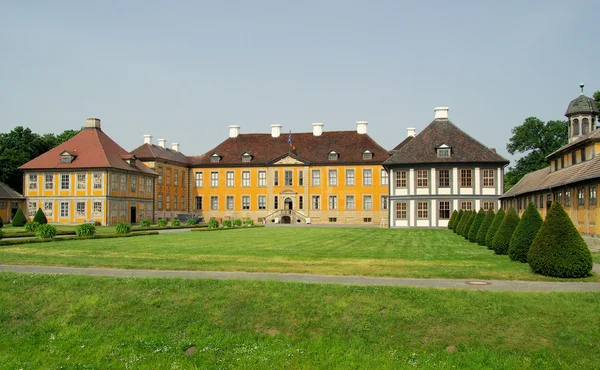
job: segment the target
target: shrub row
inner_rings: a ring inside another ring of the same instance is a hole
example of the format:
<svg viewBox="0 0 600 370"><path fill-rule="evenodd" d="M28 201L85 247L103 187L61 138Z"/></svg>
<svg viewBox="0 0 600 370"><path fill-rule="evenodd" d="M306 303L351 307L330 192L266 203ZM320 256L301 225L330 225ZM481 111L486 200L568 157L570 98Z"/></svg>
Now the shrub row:
<svg viewBox="0 0 600 370"><path fill-rule="evenodd" d="M4 240L0 240L0 246L23 244L35 243L54 242L74 240L91 239L108 239L112 238L133 237L148 235L156 235L160 234L156 231L148 231L146 232L139 232L127 234L98 234L91 236L67 236L59 238L37 239Z"/></svg>

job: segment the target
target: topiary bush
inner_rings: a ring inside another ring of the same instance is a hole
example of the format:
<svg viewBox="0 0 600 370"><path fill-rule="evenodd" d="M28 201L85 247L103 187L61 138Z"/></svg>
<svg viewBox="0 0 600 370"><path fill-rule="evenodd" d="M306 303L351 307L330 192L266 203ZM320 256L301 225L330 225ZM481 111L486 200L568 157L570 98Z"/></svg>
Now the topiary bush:
<svg viewBox="0 0 600 370"><path fill-rule="evenodd" d="M559 202L554 202L548 211L547 215L531 245L528 253L527 260L534 272L547 276L567 278L573 278L584 277L590 274L593 266L591 253L585 242L562 207Z"/></svg>
<svg viewBox="0 0 600 370"><path fill-rule="evenodd" d="M513 207L510 207L508 211L502 221L493 239L492 244L492 248L496 254L503 255L507 255L511 238L516 228L519 223L520 219L517 213Z"/></svg>
<svg viewBox="0 0 600 370"><path fill-rule="evenodd" d="M27 223L27 219L25 217L21 208L18 208L16 213L13 219L12 220L12 226L15 227L22 227Z"/></svg>
<svg viewBox="0 0 600 370"><path fill-rule="evenodd" d="M508 254L511 260L527 263L527 255L530 247L537 233L543 222L543 220L536 207L533 203L529 203L529 204L514 232L510 241L509 246Z"/></svg>
<svg viewBox="0 0 600 370"><path fill-rule="evenodd" d="M232 220L223 220L222 224L224 228L225 227L229 228L233 226Z"/></svg>
<svg viewBox="0 0 600 370"><path fill-rule="evenodd" d="M502 208L500 208L494 217L494 218L490 226L486 235L485 241L486 247L487 245L488 249L492 249L492 245L493 239L506 213L505 212Z"/></svg>
<svg viewBox="0 0 600 370"><path fill-rule="evenodd" d="M147 219L140 221L140 227L143 228L150 228L151 226L151 221Z"/></svg>
<svg viewBox="0 0 600 370"><path fill-rule="evenodd" d="M462 209L460 210L459 210L456 218L453 225L452 229L454 233L457 233L458 225L459 225L461 220L464 213Z"/></svg>
<svg viewBox="0 0 600 370"><path fill-rule="evenodd" d="M470 211L467 220L462 227L461 232L461 236L462 236L466 239L468 239L468 232L472 224L475 217L475 213L474 211Z"/></svg>
<svg viewBox="0 0 600 370"><path fill-rule="evenodd" d="M463 209L463 213L462 216L458 222L457 226L456 227L456 233L457 235L461 235L461 231L470 214L468 211L464 211Z"/></svg>
<svg viewBox="0 0 600 370"><path fill-rule="evenodd" d="M209 220L208 225L207 223L208 228L214 229L219 227L219 222L217 220L213 219L211 220ZM228 221L227 219L226 221Z"/></svg>
<svg viewBox="0 0 600 370"><path fill-rule="evenodd" d="M45 225L39 225L36 230L36 236L39 238L48 239L53 238L55 237L57 232L56 227L53 226L48 224L43 224Z"/></svg>
<svg viewBox="0 0 600 370"><path fill-rule="evenodd" d="M242 226L242 220L240 219L237 219L233 220L233 225L234 227L238 227Z"/></svg>
<svg viewBox="0 0 600 370"><path fill-rule="evenodd" d="M453 229L453 226L455 221L458 216L458 211L456 210L455 209L452 213L452 214L448 223L448 229Z"/></svg>
<svg viewBox="0 0 600 370"><path fill-rule="evenodd" d="M178 219L173 219L171 222L171 226L177 227L181 226L181 221Z"/></svg>
<svg viewBox="0 0 600 370"><path fill-rule="evenodd" d="M477 243L482 246L486 246L486 240L485 242L487 232L495 216L493 209L489 209L486 214L484 219L478 231L476 239Z"/></svg>
<svg viewBox="0 0 600 370"><path fill-rule="evenodd" d="M187 220L186 223L187 226L191 226L196 225L196 220L191 218Z"/></svg>
<svg viewBox="0 0 600 370"><path fill-rule="evenodd" d="M160 227L166 227L167 225L167 220L163 219L159 219L157 222L157 226Z"/></svg>
<svg viewBox="0 0 600 370"><path fill-rule="evenodd" d="M1 216L0 219L0 227L1 229L4 225L4 223Z"/></svg>
<svg viewBox="0 0 600 370"><path fill-rule="evenodd" d="M47 224L48 222L46 217L44 213L41 208L38 208L38 209L34 217L33 221L38 223L39 224Z"/></svg>
<svg viewBox="0 0 600 370"><path fill-rule="evenodd" d="M254 221L251 219L247 219L244 221L244 225L247 226L254 226Z"/></svg>
<svg viewBox="0 0 600 370"><path fill-rule="evenodd" d="M119 234L127 234L131 232L131 224L126 222L120 222L122 223L118 223L116 227L116 233Z"/></svg>
<svg viewBox="0 0 600 370"><path fill-rule="evenodd" d="M468 233L468 240L473 243L477 242L476 241L477 234L486 215L486 214L482 207L475 217L471 226Z"/></svg>
<svg viewBox="0 0 600 370"><path fill-rule="evenodd" d="M96 228L94 224L93 224L85 223L87 224L82 224L77 226L75 230L77 236L92 236L96 234Z"/></svg>
<svg viewBox="0 0 600 370"><path fill-rule="evenodd" d="M28 232L35 232L36 230L40 225L38 222L33 221L31 222L27 222L25 225L25 230Z"/></svg>

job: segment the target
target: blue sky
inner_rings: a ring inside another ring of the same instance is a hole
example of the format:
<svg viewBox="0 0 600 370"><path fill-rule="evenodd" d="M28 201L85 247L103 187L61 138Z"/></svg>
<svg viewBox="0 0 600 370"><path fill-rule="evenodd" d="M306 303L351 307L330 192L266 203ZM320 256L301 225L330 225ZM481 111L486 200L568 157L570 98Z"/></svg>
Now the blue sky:
<svg viewBox="0 0 600 370"><path fill-rule="evenodd" d="M505 149L513 128L531 115L545 120L562 119L569 101L579 95L579 82L585 82L587 96L600 89L597 25L598 4L591 1L456 1L452 2L356 1L131 1L0 1L0 133L21 125L42 133L82 127L87 117L101 118L103 130L128 151L142 144L144 134L179 143L184 154L201 155L228 137L228 125L240 125L242 133L269 133L271 123L283 124L283 132L310 132L313 122L324 122L324 131L356 129L356 121L367 119L369 135L389 150L406 137L406 127L417 127L417 133L432 121L434 106L450 106L450 119L467 133L512 160Z"/></svg>

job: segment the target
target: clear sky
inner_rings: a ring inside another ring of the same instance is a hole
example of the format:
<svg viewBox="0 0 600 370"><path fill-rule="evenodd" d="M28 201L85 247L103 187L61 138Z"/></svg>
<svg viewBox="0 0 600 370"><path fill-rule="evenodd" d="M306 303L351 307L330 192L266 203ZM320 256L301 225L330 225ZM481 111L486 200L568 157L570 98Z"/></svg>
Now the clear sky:
<svg viewBox="0 0 600 370"><path fill-rule="evenodd" d="M283 124L283 132L311 132L313 122L324 122L324 130L356 130L356 121L369 120L368 134L388 150L406 138L406 127L416 127L418 133L432 121L434 106L450 106L449 118L467 133L512 160L505 149L513 128L531 115L545 120L562 119L569 101L579 95L579 82L585 82L587 96L600 89L600 57L597 28L600 3L592 1L258 1L56 1L0 0L0 133L21 125L40 133L58 132L83 126L87 117L100 117L103 130L128 151L142 144L144 133L179 144L183 153L195 156L209 151L228 136L228 125L241 125L241 133L269 133L271 123Z"/></svg>

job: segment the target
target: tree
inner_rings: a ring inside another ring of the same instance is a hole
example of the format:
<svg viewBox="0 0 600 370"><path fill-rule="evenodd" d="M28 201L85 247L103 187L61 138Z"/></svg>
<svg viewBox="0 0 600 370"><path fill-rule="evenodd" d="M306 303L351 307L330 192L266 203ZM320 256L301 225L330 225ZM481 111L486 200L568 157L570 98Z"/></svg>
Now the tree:
<svg viewBox="0 0 600 370"><path fill-rule="evenodd" d="M453 229L454 222L455 222L458 216L458 211L456 210L454 210L450 218L448 225L448 229Z"/></svg>
<svg viewBox="0 0 600 370"><path fill-rule="evenodd" d="M473 223L476 216L476 214L474 210L469 212L469 216L466 223L464 225L462 230L462 234L461 234L464 238L468 240L468 235L470 228Z"/></svg>
<svg viewBox="0 0 600 370"><path fill-rule="evenodd" d="M495 235L506 213L505 212L502 208L500 208L494 217L494 218L487 232L485 242L486 240L486 245L488 249L492 249L492 242Z"/></svg>
<svg viewBox="0 0 600 370"><path fill-rule="evenodd" d="M597 106L600 108L600 90L598 91L596 91L593 95L594 100Z"/></svg>
<svg viewBox="0 0 600 370"><path fill-rule="evenodd" d="M457 234L458 226L463 217L464 213L462 209L460 210L459 210L458 214L454 222L453 227L453 232Z"/></svg>
<svg viewBox="0 0 600 370"><path fill-rule="evenodd" d="M495 216L493 209L490 208L486 214L486 215L478 231L476 239L477 239L477 243L482 246L486 246L486 238L487 232Z"/></svg>
<svg viewBox="0 0 600 370"><path fill-rule="evenodd" d="M512 129L512 135L507 145L507 149L510 154L521 153L525 154L505 175L505 190L507 190L519 181L525 174L548 166L546 156L568 143L568 125L566 121L558 120L551 120L546 123L535 117L528 117L521 125L517 126Z"/></svg>
<svg viewBox="0 0 600 370"><path fill-rule="evenodd" d="M559 202L554 202L548 211L547 215L532 244L529 250L527 259L530 266L535 273L541 274L546 276L561 277L584 277L588 275L592 269L593 265L591 253L585 242L562 207Z"/></svg>
<svg viewBox="0 0 600 370"><path fill-rule="evenodd" d="M468 240L473 243L476 242L476 238L479 230L483 221L486 216L486 214L482 207L475 217L473 222L469 230L468 235Z"/></svg>
<svg viewBox="0 0 600 370"><path fill-rule="evenodd" d="M502 221L493 239L492 244L492 248L496 254L503 255L508 254L509 245L513 234L520 220L519 216L513 207L510 207L508 211Z"/></svg>
<svg viewBox="0 0 600 370"><path fill-rule="evenodd" d="M38 208L38 209L34 217L33 222L36 222L40 224L47 224L47 219L44 213L41 208Z"/></svg>
<svg viewBox="0 0 600 370"><path fill-rule="evenodd" d="M462 232L464 228L464 226L470 216L470 212L468 211L463 211L463 214L458 224L456 231L457 234L462 236L463 235Z"/></svg>
<svg viewBox="0 0 600 370"><path fill-rule="evenodd" d="M23 227L27 222L27 220L23 213L22 209L20 208L18 208L12 220L12 226L15 227Z"/></svg>
<svg viewBox="0 0 600 370"><path fill-rule="evenodd" d="M512 236L510 241L508 253L511 260L526 263L527 261L527 255L530 247L536 235L543 222L542 218L539 213L536 207L533 203L530 202Z"/></svg>

